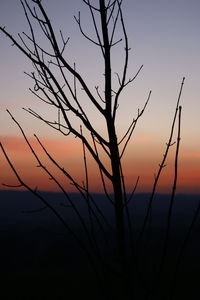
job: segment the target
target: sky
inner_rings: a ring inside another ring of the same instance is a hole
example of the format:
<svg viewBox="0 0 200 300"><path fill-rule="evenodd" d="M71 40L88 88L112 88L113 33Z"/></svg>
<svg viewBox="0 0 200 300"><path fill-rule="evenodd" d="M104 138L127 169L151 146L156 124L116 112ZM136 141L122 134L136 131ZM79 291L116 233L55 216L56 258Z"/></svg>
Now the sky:
<svg viewBox="0 0 200 300"><path fill-rule="evenodd" d="M138 176L140 176L138 192L147 192L151 191L154 178L166 147L182 78L186 77L181 100L182 109L181 140L179 158L179 170L177 190L180 193L200 193L200 146L199 133L200 121L199 117L200 105L200 20L199 16L200 4L199 0L134 0L124 0L123 5L124 19L129 39L130 52L128 72L128 78L134 76L140 66L144 65L143 69L133 84L128 86L122 97L118 111L117 126L119 139L123 134L133 118L137 116L137 111L142 108L150 90L153 92L150 101L134 133L123 162L128 191L132 189ZM22 107L30 107L43 114L46 113L54 119L53 112L31 94L28 89L33 86L32 81L25 75L23 71L31 72L32 67L28 60L0 33L0 125L0 140L25 181L42 190L58 190L55 186L37 165L17 127L6 112L8 108L22 126L33 145L45 163L71 192L72 187L50 164L32 134L37 134L54 157L80 182L84 181L82 147L73 136L65 137L25 112ZM102 88L103 76L103 70L101 54L97 47L84 39L80 32L74 17L80 11L84 30L93 37L91 21L86 5L80 0L57 1L49 0L42 0L51 21L56 30L62 29L65 36L70 37L67 49L66 56L72 64L76 62L77 68L84 77L91 89L98 85ZM16 0L0 0L0 25L5 26L7 30L17 37L17 32L29 32L20 2ZM171 148L167 163L159 183L159 192L170 193L173 180L175 146ZM0 155L0 183L15 185L17 181L1 152ZM94 164L88 156L90 183L90 189L94 192L101 192L103 187L99 183L99 176ZM123 50L123 45L119 43L113 48L112 59L112 72L119 72L122 66ZM106 134L103 122L85 99L89 117L102 134ZM41 35L37 37L43 42ZM1 185L0 189L7 188Z"/></svg>

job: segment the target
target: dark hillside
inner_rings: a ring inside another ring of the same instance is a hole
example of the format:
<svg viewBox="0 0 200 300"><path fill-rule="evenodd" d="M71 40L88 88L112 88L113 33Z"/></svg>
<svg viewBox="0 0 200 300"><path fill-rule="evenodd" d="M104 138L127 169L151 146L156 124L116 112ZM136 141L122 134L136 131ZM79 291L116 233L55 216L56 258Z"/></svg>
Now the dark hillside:
<svg viewBox="0 0 200 300"><path fill-rule="evenodd" d="M66 231L49 209L40 209L44 206L35 198L27 192L0 191L0 261L2 274L1 279L4 295L2 299L43 299L47 300L54 299L79 299L80 289L83 297L90 299L104 299L97 282L86 257L80 247L70 233ZM168 195L157 195L153 204L151 220L142 240L137 257L137 261L144 280L148 286L153 284L155 274L158 269L162 248L166 224L166 215L169 199ZM168 251L166 274L166 289L168 285L167 281L172 278L173 271L180 248L198 204L199 196L179 195L175 199L170 237L170 243ZM200 262L199 221L197 220L184 253L178 276L176 287L176 295L181 298L187 295L188 299L199 290L198 284ZM85 236L80 224L71 207L66 206L65 200L61 194L53 193L43 193L46 198L62 215L77 235L87 243ZM147 204L148 194L136 195L130 207L131 217L133 221L134 236L136 241L140 230ZM111 205L106 202L102 195L95 195L95 200L109 221L112 223L112 216ZM81 214L88 225L88 216L85 204L77 195L71 195L74 202L80 210ZM107 253L106 247L101 242L101 235L97 229L95 233L105 254L110 260L112 251ZM140 285L136 293L141 295L135 299L145 299ZM108 237L111 243L113 238L112 234ZM32 295L27 298L27 294ZM156 299L156 295L151 299ZM166 297L161 299L171 299Z"/></svg>

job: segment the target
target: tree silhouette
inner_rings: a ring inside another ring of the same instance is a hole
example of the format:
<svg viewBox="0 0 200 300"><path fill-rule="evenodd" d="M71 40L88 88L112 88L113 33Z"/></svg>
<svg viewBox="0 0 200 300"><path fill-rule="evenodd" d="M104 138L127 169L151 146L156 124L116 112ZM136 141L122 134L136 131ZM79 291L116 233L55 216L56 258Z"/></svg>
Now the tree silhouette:
<svg viewBox="0 0 200 300"><path fill-rule="evenodd" d="M60 133L65 136L73 135L81 141L83 148L83 155L85 171L85 183L78 183L68 171L58 164L35 134L35 137L49 159L69 180L75 187L86 203L90 222L89 228L75 203L71 199L65 188L44 165L34 150L20 125L9 111L10 115L20 130L38 164L58 186L65 196L70 206L78 217L89 241L89 249L54 207L50 205L40 193L25 183L8 156L2 144L1 148L11 168L19 181L19 186L23 186L30 191L42 201L45 207L50 208L63 224L68 231L72 234L86 254L98 277L99 271L96 265L97 259L102 268L120 279L120 284L124 294L126 290L126 299L133 299L132 290L133 281L137 276L137 271L131 271L136 262L130 263L130 253L134 258L133 232L132 223L128 206L136 189L139 178L133 188L133 192L129 195L126 191L126 183L124 179L122 161L129 142L136 126L144 112L151 96L151 90L147 96L147 99L143 107L133 119L124 136L120 138L116 129L116 123L121 94L127 86L135 80L143 66L140 67L132 78L127 78L127 72L129 57L129 46L122 8L123 0L100 0L92 4L90 0L82 0L89 10L96 39L86 34L82 26L80 12L75 19L82 35L99 49L103 60L102 64L104 69L103 84L103 91L99 86L95 86L94 93L81 73L77 69L76 64L68 60L65 54L69 39L64 37L63 31L57 34L50 20L41 0L20 0L29 28L29 33L18 34L18 39L10 34L5 27L0 27L0 31L5 34L33 65L33 72L27 74L33 81L33 89L29 90L41 101L54 109L57 121L51 120L31 108L24 109L30 114ZM87 152L91 155L99 170L101 180L105 195L113 207L115 223L114 227L115 237L115 258L109 262L103 256L96 238L94 229L96 222L102 231L105 241L107 237L106 230L110 228L109 222L90 194L87 159ZM143 234L149 218L152 202L160 175L165 163L169 148L172 144L172 140L177 113L181 111L179 104L184 79L183 79L177 105L170 137L165 154L157 175L139 239ZM105 134L101 134L96 128L94 121L88 117L86 105L82 99L83 92L87 97L90 109L94 109L104 122L106 129ZM120 45L124 51L123 65L120 73L114 72L111 59L113 46ZM171 208L176 188L177 168L177 163L180 135L179 128L176 156L175 178L172 194ZM112 185L112 196L108 192L107 185ZM171 209L170 207L167 237L169 233ZM118 27L120 27L121 37L118 39ZM117 77L117 84L113 85L114 77ZM41 42L41 35L46 43ZM129 233L127 237L126 225Z"/></svg>

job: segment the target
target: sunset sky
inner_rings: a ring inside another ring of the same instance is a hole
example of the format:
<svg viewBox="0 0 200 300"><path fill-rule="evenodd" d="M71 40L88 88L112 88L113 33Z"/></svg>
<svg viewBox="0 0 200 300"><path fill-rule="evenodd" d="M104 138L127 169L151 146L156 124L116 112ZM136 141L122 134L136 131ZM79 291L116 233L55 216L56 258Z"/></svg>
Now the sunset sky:
<svg viewBox="0 0 200 300"><path fill-rule="evenodd" d="M178 193L200 193L200 141L199 136L200 120L199 116L200 110L200 0L195 0L124 0L123 6L124 18L129 39L130 53L128 72L128 78L133 76L141 65L145 65L133 84L129 85L120 102L117 128L120 139L134 116L136 117L138 109L142 109L150 89L152 96L145 112L139 122L123 161L128 190L132 188L138 176L141 176L137 192L146 192L151 191L154 176L162 159L168 139L182 78L186 77L181 100L182 112L181 140L179 162ZM70 171L75 178L81 183L84 178L82 152L82 147L73 136L65 137L34 118L24 111L22 107L30 107L41 113L47 113L53 118L52 112L47 110L46 105L40 102L29 92L28 88L32 86L32 82L23 72L32 70L30 63L15 47L11 47L11 42L0 33L0 140L25 181L42 190L58 190L37 165L19 131L5 110L9 109L25 130L31 142L44 162L69 190L73 189L49 163L33 136L35 132L41 139L45 146L65 169ZM103 75L103 69L100 50L83 38L73 17L80 11L83 27L87 33L92 34L91 27L91 19L85 4L80 0L42 0L51 21L56 30L63 29L64 36L71 37L65 54L72 65L75 61L77 68L95 94L95 86L102 85ZM21 5L19 0L0 0L0 25L5 26L8 31L17 37L17 32L29 32ZM160 181L159 192L170 192L173 175L175 145L171 150L167 164ZM18 183L1 152L0 154L0 183L14 185ZM89 159L91 192L102 192L98 172L93 164ZM113 50L113 72L119 72L122 65L123 53L123 45L119 43ZM88 104L88 114L100 132L104 133L105 129L102 122ZM93 0L93 5L99 1Z"/></svg>

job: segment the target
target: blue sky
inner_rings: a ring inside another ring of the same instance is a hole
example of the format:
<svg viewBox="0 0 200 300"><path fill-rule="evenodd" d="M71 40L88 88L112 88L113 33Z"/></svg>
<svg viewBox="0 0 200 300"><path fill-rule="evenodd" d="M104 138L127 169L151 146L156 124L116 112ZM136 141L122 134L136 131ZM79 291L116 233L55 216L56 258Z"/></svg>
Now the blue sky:
<svg viewBox="0 0 200 300"><path fill-rule="evenodd" d="M135 133L136 140L148 140L147 146L141 143L141 147L147 147L151 150L152 156L147 155L149 160L157 164L165 145L174 111L178 93L183 75L186 79L182 99L183 112L182 116L181 149L181 154L184 158L184 172L194 172L192 168L197 172L200 168L200 148L199 133L200 121L199 117L200 105L200 20L199 16L200 4L198 0L187 1L183 0L142 0L138 1L124 0L123 7L125 21L131 49L130 53L129 76L134 75L140 65L144 64L143 70L133 85L128 87L121 100L118 121L119 135L125 130L134 115L137 115L137 109L141 108L150 90L152 90L152 97L146 112L143 116ZM1 121L0 136L17 136L18 132L6 113L4 108L9 108L19 119L30 135L35 132L46 138L60 138L45 126L41 127L41 123L28 116L20 107L33 107L45 112L46 107L38 102L28 91L28 87L31 87L31 82L22 72L31 70L31 66L28 62L14 47L10 47L11 43L0 33L0 74L1 78L0 85L0 117ZM91 87L102 83L102 69L100 51L82 37L73 16L80 10L83 27L85 31L92 34L90 18L84 3L80 0L57 1L49 0L43 1L51 20L57 30L62 28L65 35L71 37L66 53L71 62L76 62L77 67L84 76ZM5 25L8 30L14 34L25 30L26 23L19 0L1 0L0 7L0 19L1 25ZM123 53L123 47L119 44L113 49L113 71L120 70ZM88 108L89 113L94 120L98 120L96 115ZM104 130L100 119L98 123L99 129ZM137 153L142 152L139 145ZM92 4L98 2L93 0ZM189 156L191 160L187 161Z"/></svg>

